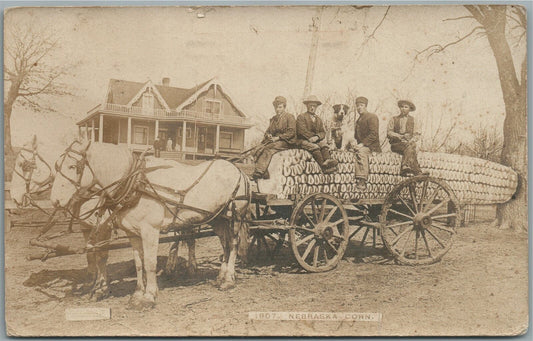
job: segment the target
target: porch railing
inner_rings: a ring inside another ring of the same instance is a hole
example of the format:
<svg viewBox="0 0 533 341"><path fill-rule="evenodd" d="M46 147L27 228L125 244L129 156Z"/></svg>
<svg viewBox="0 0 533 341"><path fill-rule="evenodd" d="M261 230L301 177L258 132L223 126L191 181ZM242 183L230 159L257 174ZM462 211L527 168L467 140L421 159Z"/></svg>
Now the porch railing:
<svg viewBox="0 0 533 341"><path fill-rule="evenodd" d="M105 103L101 105L100 110L105 111L110 111L114 113L131 114L142 116L150 116L162 118L178 118L196 120L195 119L222 122L228 122L244 124L249 124L248 120L244 117L224 115L212 113L189 110L183 110L179 111L173 110L149 108L149 109L140 107L121 105L109 103ZM90 113L97 110L95 107Z"/></svg>

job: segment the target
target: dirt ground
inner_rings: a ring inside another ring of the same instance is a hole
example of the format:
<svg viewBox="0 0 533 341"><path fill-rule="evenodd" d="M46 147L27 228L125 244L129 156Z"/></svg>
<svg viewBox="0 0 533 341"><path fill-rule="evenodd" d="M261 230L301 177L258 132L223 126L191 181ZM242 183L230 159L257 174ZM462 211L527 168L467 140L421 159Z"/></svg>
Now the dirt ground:
<svg viewBox="0 0 533 341"><path fill-rule="evenodd" d="M480 223L459 230L454 246L441 262L433 265L415 267L396 265L379 244L373 249L369 243L362 248L357 240L352 240L344 258L332 272L311 274L300 271L286 247L276 258L238 269L236 288L222 292L213 285L219 263L220 245L216 237L203 238L197 242L199 273L195 278L159 276L159 293L156 309L142 312L127 310L127 302L135 287L135 271L131 249L111 250L108 267L111 279L111 296L97 303L77 291L86 272L86 261L83 255L66 256L42 261L26 261L26 255L38 249L27 244L36 233L36 227L15 226L5 234L5 271L6 301L5 312L8 334L19 336L170 336L193 335L209 336L240 335L340 335L362 336L377 335L515 335L527 332L528 314L528 249L527 236L490 228ZM345 312L382 313L382 322L282 321L268 321L250 320L247 313L256 311L273 312ZM65 308L100 307L111 308L112 319L97 321L65 321ZM170 244L161 244L160 249L159 268L164 266ZM78 234L65 240L73 245L84 245Z"/></svg>

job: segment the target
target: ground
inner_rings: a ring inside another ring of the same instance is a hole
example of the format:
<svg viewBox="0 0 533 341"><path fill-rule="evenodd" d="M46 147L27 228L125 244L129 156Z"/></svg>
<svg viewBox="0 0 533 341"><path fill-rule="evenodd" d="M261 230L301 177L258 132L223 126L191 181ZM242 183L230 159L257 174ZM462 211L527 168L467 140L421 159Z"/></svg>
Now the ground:
<svg viewBox="0 0 533 341"><path fill-rule="evenodd" d="M6 303L5 312L8 334L20 336L66 336L71 335L104 336L259 335L516 335L526 332L528 317L528 249L527 236L512 232L488 228L489 223L476 223L459 230L454 246L441 262L433 265L414 267L395 264L379 244L375 250L369 244L362 248L356 240L351 242L344 258L331 272L310 274L300 271L286 247L275 260L238 268L236 287L228 291L220 291L213 285L219 263L220 245L216 236L198 240L197 253L200 274L195 278L159 276L159 294L156 308L142 312L127 309L127 302L135 287L135 271L130 248L110 252L108 269L111 275L111 297L95 303L88 296L75 292L85 272L86 261L83 255L66 256L42 261L26 261L27 254L39 250L29 246L28 241L36 235L37 228L15 225L5 236L5 265ZM382 314L382 322L280 321L249 320L248 313L253 311L326 312L374 312ZM99 321L65 321L65 308L102 307L111 308L112 319ZM162 244L160 248L159 267L163 268L170 244ZM84 245L78 236L64 239L73 245ZM38 219L27 215L28 220Z"/></svg>

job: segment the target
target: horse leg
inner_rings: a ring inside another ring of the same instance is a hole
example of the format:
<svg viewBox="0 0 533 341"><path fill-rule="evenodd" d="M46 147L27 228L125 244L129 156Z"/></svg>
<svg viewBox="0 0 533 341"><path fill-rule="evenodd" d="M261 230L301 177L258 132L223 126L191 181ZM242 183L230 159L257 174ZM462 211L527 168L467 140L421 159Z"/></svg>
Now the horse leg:
<svg viewBox="0 0 533 341"><path fill-rule="evenodd" d="M156 270L157 264L157 257L159 242L159 229L158 229L151 225L146 223L141 223L140 229L141 231L143 254L143 262L146 281L146 285L142 304L144 308L153 308L155 305L155 301L158 290Z"/></svg>
<svg viewBox="0 0 533 341"><path fill-rule="evenodd" d="M130 236L130 242L132 246L133 251L133 255L136 269L137 279L137 285L134 293L131 297L129 301L129 307L136 309L140 309L138 302L142 299L145 289L145 285L143 271L143 244L141 238L134 236Z"/></svg>
<svg viewBox="0 0 533 341"><path fill-rule="evenodd" d="M96 258L96 254L93 252L87 252L86 256L87 260L87 276L83 279L84 283L83 286L86 290L91 291L95 284L98 273L97 275L98 270ZM81 229L83 236L86 243L88 242L91 231L90 229Z"/></svg>
<svg viewBox="0 0 533 341"><path fill-rule="evenodd" d="M213 223L212 227L219 238L223 249L223 254L221 262L221 266L216 281L216 286L221 286L224 281L226 275L227 269L227 261L229 257L229 248L227 244L226 232L223 224L225 223L219 220L219 221Z"/></svg>
<svg viewBox="0 0 533 341"><path fill-rule="evenodd" d="M220 289L225 290L235 287L235 263L237 255L238 239L229 226L227 226L225 230L226 232L226 242L228 250L228 256L226 260L226 265L227 267L223 283L221 284Z"/></svg>
<svg viewBox="0 0 533 341"><path fill-rule="evenodd" d="M187 239L186 242L188 249L187 273L187 274L192 277L196 276L197 270L197 263L195 255L195 239Z"/></svg>
<svg viewBox="0 0 533 341"><path fill-rule="evenodd" d="M179 242L174 242L171 247L169 251L169 256L168 254L167 262L165 268L165 274L168 276L172 276L170 275L174 274L177 269L179 261L178 253L179 249Z"/></svg>
<svg viewBox="0 0 533 341"><path fill-rule="evenodd" d="M95 252L96 265L97 269L96 279L95 286L92 293L93 298L98 301L108 296L109 294L107 266L109 251L107 250ZM111 236L111 229L106 226L100 230L96 237L96 241L99 242L109 240Z"/></svg>

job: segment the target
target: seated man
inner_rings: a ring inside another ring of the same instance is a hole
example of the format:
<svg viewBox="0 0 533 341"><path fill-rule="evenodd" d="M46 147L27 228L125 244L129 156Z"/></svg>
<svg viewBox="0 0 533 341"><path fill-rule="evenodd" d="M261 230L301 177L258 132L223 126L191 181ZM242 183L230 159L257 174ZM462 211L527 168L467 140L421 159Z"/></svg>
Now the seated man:
<svg viewBox="0 0 533 341"><path fill-rule="evenodd" d="M270 123L261 145L256 151L254 155L256 162L255 170L252 176L253 179L268 178L267 169L272 157L276 152L289 149L295 146L296 138L296 121L293 115L285 111L286 107L286 99L281 96L277 96L273 102L276 114L270 119Z"/></svg>
<svg viewBox="0 0 533 341"><path fill-rule="evenodd" d="M358 143L355 147L357 155L355 166L356 185L358 189L363 190L365 189L369 173L369 157L372 152L381 152L381 148L379 140L379 119L374 113L370 113L367 109L368 99L364 97L356 97L356 107L359 117L355 124L354 136Z"/></svg>
<svg viewBox="0 0 533 341"><path fill-rule="evenodd" d="M387 134L391 147L391 151L402 155L401 172L399 173L403 176L423 174L418 163L417 159L415 137L416 136L414 127L415 123L413 116L409 115L410 112L416 110L415 106L412 102L405 100L401 100L397 102L400 109L400 113L398 116L394 116L390 121L387 128Z"/></svg>
<svg viewBox="0 0 533 341"><path fill-rule="evenodd" d="M336 160L332 159L329 150L329 148L325 140L326 135L324 125L320 117L316 116L316 110L318 106L322 104L317 98L316 96L310 96L303 102L307 108L307 112L299 115L296 122L298 143L299 147L310 152L315 160L320 166L324 173L330 173L335 171L338 163Z"/></svg>

